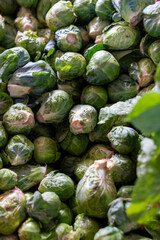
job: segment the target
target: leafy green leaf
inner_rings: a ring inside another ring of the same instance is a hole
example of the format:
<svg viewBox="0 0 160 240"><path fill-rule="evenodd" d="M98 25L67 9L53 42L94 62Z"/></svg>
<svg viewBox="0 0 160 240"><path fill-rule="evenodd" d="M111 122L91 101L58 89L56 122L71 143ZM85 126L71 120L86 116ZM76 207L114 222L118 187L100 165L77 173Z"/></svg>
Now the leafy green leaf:
<svg viewBox="0 0 160 240"><path fill-rule="evenodd" d="M146 134L151 134L160 130L160 124L159 120L160 112L160 94L158 93L149 93L145 95L140 99L131 112L128 117L128 120L138 129L142 132Z"/></svg>

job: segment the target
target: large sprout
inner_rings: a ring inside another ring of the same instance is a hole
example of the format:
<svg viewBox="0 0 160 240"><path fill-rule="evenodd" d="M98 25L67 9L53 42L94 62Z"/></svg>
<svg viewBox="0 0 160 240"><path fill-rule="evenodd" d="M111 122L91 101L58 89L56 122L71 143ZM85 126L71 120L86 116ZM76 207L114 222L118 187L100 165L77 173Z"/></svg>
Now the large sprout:
<svg viewBox="0 0 160 240"><path fill-rule="evenodd" d="M94 239L95 240L105 240L103 239L112 240L124 240L124 235L122 231L116 227L108 226L109 227L102 228L95 234Z"/></svg>
<svg viewBox="0 0 160 240"><path fill-rule="evenodd" d="M109 20L113 19L112 18L113 13L115 10L114 8L111 0L98 0L96 4L95 10L98 17L99 17L104 20L104 19Z"/></svg>
<svg viewBox="0 0 160 240"><path fill-rule="evenodd" d="M55 122L53 123L58 123L62 122L67 115L69 111L73 104L73 100L72 99L68 93L62 90L54 90L46 95L45 94L44 100L43 100L40 108L37 113L37 118L38 122L43 123L50 123Z"/></svg>
<svg viewBox="0 0 160 240"><path fill-rule="evenodd" d="M154 80L155 66L151 59L147 58L142 58L139 62L135 62L131 63L131 64L128 71L131 78L139 82L140 87L145 87L150 84Z"/></svg>
<svg viewBox="0 0 160 240"><path fill-rule="evenodd" d="M7 155L8 159L12 166L23 165L28 162L31 158L33 153L34 147L34 145L26 136L22 135L14 135L9 141L5 149L5 151Z"/></svg>
<svg viewBox="0 0 160 240"><path fill-rule="evenodd" d="M27 203L27 210L30 216L38 220L43 223L47 223L51 220L57 217L59 212L61 203L59 198L57 194L53 192L46 192L42 194L40 192L36 191Z"/></svg>
<svg viewBox="0 0 160 240"><path fill-rule="evenodd" d="M23 223L18 230L18 233L20 240L39 240L40 238L40 232L41 232L39 224L32 218L29 218L24 222Z"/></svg>
<svg viewBox="0 0 160 240"><path fill-rule="evenodd" d="M92 106L88 105L78 104L79 105L75 105L71 110L69 114L70 130L73 134L82 134L91 132L95 128L97 121L97 113L96 109Z"/></svg>
<svg viewBox="0 0 160 240"><path fill-rule="evenodd" d="M21 67L30 61L30 57L28 51L21 47L15 47L6 50L2 53L0 55L0 66L1 70L0 75L0 80L5 83L7 83L9 79L10 78L12 73L14 73L14 71Z"/></svg>
<svg viewBox="0 0 160 240"><path fill-rule="evenodd" d="M136 150L137 146L138 146L139 134L132 128L124 126L116 126L118 127L113 127L111 131L107 135L111 143L113 148L117 151L122 154L128 154L135 150Z"/></svg>
<svg viewBox="0 0 160 240"><path fill-rule="evenodd" d="M30 62L25 65L14 72L8 83L8 90L10 94L10 96L18 98L22 98L26 95L31 95L35 97L37 97L46 92L52 90L56 83L56 78L57 80L55 73L49 65L45 61L41 60L40 60L36 62Z"/></svg>
<svg viewBox="0 0 160 240"><path fill-rule="evenodd" d="M74 189L74 183L72 179L70 177L63 173L60 173L56 171L53 171L48 174L47 175L41 182L38 189L41 193L48 192L55 192L59 197L62 201L66 201L68 199L73 195L75 190Z"/></svg>
<svg viewBox="0 0 160 240"><path fill-rule="evenodd" d="M113 179L115 183L120 185L124 184L128 184L133 182L136 178L136 163L129 158L128 156L119 154L114 154L107 162L107 166L109 169L110 174L111 174Z"/></svg>
<svg viewBox="0 0 160 240"><path fill-rule="evenodd" d="M72 3L70 1L66 1L62 0L54 4L47 13L46 16L46 22L48 27L55 32L56 31L61 28L69 25L73 23L75 19L75 15L73 9Z"/></svg>
<svg viewBox="0 0 160 240"><path fill-rule="evenodd" d="M32 187L40 183L43 178L45 177L46 173L46 166L38 166L25 164L25 165L13 167L9 168L16 173L18 177L17 187L21 189L23 191L27 191Z"/></svg>
<svg viewBox="0 0 160 240"><path fill-rule="evenodd" d="M114 23L110 25L103 30L102 35L98 36L97 37L95 43L100 43L100 42L104 43L109 50L121 50L134 49L137 44L139 43L140 39L140 31L138 27L135 27L131 28L126 22L122 21L119 22L115 23Z"/></svg>
<svg viewBox="0 0 160 240"><path fill-rule="evenodd" d="M95 10L96 0L75 0L73 4L74 10L74 11L78 17L80 19L85 22L89 22L95 15Z"/></svg>
<svg viewBox="0 0 160 240"><path fill-rule="evenodd" d="M75 219L74 226L74 230L80 233L80 236L82 240L93 240L95 233L99 230L100 226L100 224L93 218L89 217L86 215L82 213L83 214L78 214Z"/></svg>
<svg viewBox="0 0 160 240"><path fill-rule="evenodd" d="M41 164L44 163L50 164L56 162L60 157L61 153L59 151L58 146L55 140L52 139L48 137L42 136L36 139L35 138L34 145L34 149L35 147L34 154L34 158L36 162Z"/></svg>
<svg viewBox="0 0 160 240"><path fill-rule="evenodd" d="M56 133L56 138L62 149L70 154L77 156L79 156L83 154L86 150L88 146L89 141L88 136L87 134L81 134L75 135L71 132L70 131L68 122L64 122L58 126Z"/></svg>
<svg viewBox="0 0 160 240"><path fill-rule="evenodd" d="M137 82L129 77L129 76L125 74L121 74L118 78L109 84L108 83L107 89L108 95L110 102L114 103L120 101L124 101L134 97L138 94L139 90L139 86Z"/></svg>
<svg viewBox="0 0 160 240"><path fill-rule="evenodd" d="M76 194L77 202L78 205L86 215L93 217L100 218L106 218L108 209L108 205L110 202L116 198L117 194L116 188L113 181L111 176L108 171L106 164L107 160L102 159L104 160L98 160L92 165L91 165L85 173L83 177L79 182L77 186Z"/></svg>
<svg viewBox="0 0 160 240"><path fill-rule="evenodd" d="M107 51L103 50L97 51L99 52L94 53L89 62L89 63L86 68L86 77L85 77L87 82L94 85L105 85L114 80L118 77L120 71L120 67L119 64L112 54Z"/></svg>
<svg viewBox="0 0 160 240"><path fill-rule="evenodd" d="M86 61L84 57L81 54L72 52L67 52L61 56L56 58L55 63L55 68L58 74L58 76L60 79L61 80L71 80L77 77L78 77L82 76L85 72L86 65Z"/></svg>
<svg viewBox="0 0 160 240"><path fill-rule="evenodd" d="M0 190L5 191L9 190L15 187L17 183L17 174L14 172L6 168L4 168L0 170Z"/></svg>
<svg viewBox="0 0 160 240"><path fill-rule="evenodd" d="M69 27L63 28L60 29L55 32L55 40L57 41L57 45L60 50L66 52L79 52L82 46L82 38L81 33L79 29L79 28L74 25L70 25Z"/></svg>
<svg viewBox="0 0 160 240"><path fill-rule="evenodd" d="M82 92L81 97L81 102L82 104L86 104L91 105L96 108L99 109L105 105L106 105L108 98L107 92L105 88L101 86L91 86L89 85L85 87Z"/></svg>
<svg viewBox="0 0 160 240"><path fill-rule="evenodd" d="M40 59L41 54L44 48L44 43L42 39L36 35L36 33L31 30L27 31L21 32L19 31L18 30L17 35L15 39L16 46L22 47L26 49L29 53L30 55L35 61Z"/></svg>
<svg viewBox="0 0 160 240"><path fill-rule="evenodd" d="M26 135L29 134L29 133L34 126L35 124L34 115L31 109L24 104L20 103L19 103L12 105L7 112L3 115L3 119L4 125L6 129L9 134L22 134Z"/></svg>
<svg viewBox="0 0 160 240"><path fill-rule="evenodd" d="M0 234L8 235L14 233L17 228L25 219L26 214L25 197L24 193L19 189L18 188L14 188L13 190L6 191L6 192L0 195L0 204L1 208L0 215Z"/></svg>

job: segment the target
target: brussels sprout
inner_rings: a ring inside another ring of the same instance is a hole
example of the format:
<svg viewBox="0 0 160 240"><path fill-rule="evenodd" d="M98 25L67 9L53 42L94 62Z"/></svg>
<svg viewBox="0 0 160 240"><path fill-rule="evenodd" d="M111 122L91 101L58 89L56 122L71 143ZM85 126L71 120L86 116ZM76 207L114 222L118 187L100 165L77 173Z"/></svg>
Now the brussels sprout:
<svg viewBox="0 0 160 240"><path fill-rule="evenodd" d="M110 24L108 21L103 20L99 17L96 17L92 19L88 25L89 36L94 39L97 38L95 37L101 34L103 29Z"/></svg>
<svg viewBox="0 0 160 240"><path fill-rule="evenodd" d="M117 196L123 198L131 198L132 193L134 189L134 186L130 185L132 186L127 185L129 186L122 186L118 191Z"/></svg>
<svg viewBox="0 0 160 240"><path fill-rule="evenodd" d="M44 61L40 60L36 62L30 62L25 65L17 70L18 71L15 71L10 80L8 83L8 90L11 96L14 97L18 97L20 98L25 96L23 95L29 94L36 97L39 96L45 92L52 90L56 83L56 76L54 72L50 66Z"/></svg>
<svg viewBox="0 0 160 240"><path fill-rule="evenodd" d="M86 22L89 22L95 15L95 10L96 0L75 0L73 4L74 11L78 17L80 19Z"/></svg>
<svg viewBox="0 0 160 240"><path fill-rule="evenodd" d="M111 0L98 0L96 4L95 10L98 17L102 18L100 19L104 19L111 20L112 19L112 15L115 10L114 8Z"/></svg>
<svg viewBox="0 0 160 240"><path fill-rule="evenodd" d="M119 79L115 80L109 84L108 83L107 89L108 95L110 102L116 103L116 102L120 101L124 101L134 97L138 94L139 89L139 85L132 79L127 75L126 74L122 74L117 78Z"/></svg>
<svg viewBox="0 0 160 240"><path fill-rule="evenodd" d="M14 135L9 141L5 149L5 151L10 162L12 166L23 165L29 161L31 159L34 148L34 145L26 136L22 135Z"/></svg>
<svg viewBox="0 0 160 240"><path fill-rule="evenodd" d="M13 104L13 100L8 94L4 92L0 92L0 115L5 113L11 106Z"/></svg>
<svg viewBox="0 0 160 240"><path fill-rule="evenodd" d="M106 240L104 239L109 240L124 240L124 236L122 231L115 227L109 226L108 227L102 228L95 234L94 239L95 240Z"/></svg>
<svg viewBox="0 0 160 240"><path fill-rule="evenodd" d="M107 103L108 97L107 92L105 88L100 86L91 86L89 85L85 87L82 92L81 97L81 103L90 105L98 109L102 107Z"/></svg>
<svg viewBox="0 0 160 240"><path fill-rule="evenodd" d="M15 42L15 38L17 33L17 29L13 26L9 24L5 23L5 34L3 38L3 41L1 43L2 47L7 48L5 49L9 48L12 48L16 46ZM1 2L0 5L1 7Z"/></svg>
<svg viewBox="0 0 160 240"><path fill-rule="evenodd" d="M83 75L85 71L86 65L86 61L84 57L80 54L78 53L68 52L59 57L59 58L57 57L55 61L55 66L57 73L58 71L58 76L60 79L61 80L70 80Z"/></svg>
<svg viewBox="0 0 160 240"><path fill-rule="evenodd" d="M110 207L108 211L108 217L109 223L111 226L115 226L117 227L125 233L129 232L138 228L139 227L137 223L130 220L130 219L126 212L127 206L128 208L130 204L130 200L128 199L116 198L118 199L116 199L110 203Z"/></svg>
<svg viewBox="0 0 160 240"><path fill-rule="evenodd" d="M61 206L58 217L57 216L58 223L65 223L69 225L71 225L73 221L73 214L71 210L68 206L67 204L63 203L61 203Z"/></svg>
<svg viewBox="0 0 160 240"><path fill-rule="evenodd" d="M74 230L80 233L80 239L85 240L93 240L95 233L99 230L100 226L98 222L94 219L90 217L89 217L82 213L82 214L77 215L75 219L74 226Z"/></svg>
<svg viewBox="0 0 160 240"><path fill-rule="evenodd" d="M128 240L150 240L152 239L144 236L142 236L135 234L130 234L123 237L126 237L123 239Z"/></svg>
<svg viewBox="0 0 160 240"><path fill-rule="evenodd" d="M60 210L61 203L59 198L57 194L53 192L46 192L42 194L37 191L36 191L27 203L27 210L30 216L42 222L43 223L47 223L52 219L53 219L57 217Z"/></svg>
<svg viewBox="0 0 160 240"><path fill-rule="evenodd" d="M36 115L37 117L38 122L43 123L50 123L55 122L53 123L58 123L62 122L67 115L69 111L73 104L73 101L69 94L62 90L53 90L52 92L48 93L48 94L42 103L40 108Z"/></svg>
<svg viewBox="0 0 160 240"><path fill-rule="evenodd" d="M34 145L34 149L35 147L34 154L34 158L36 162L41 164L44 163L50 164L55 162L59 159L61 154L58 150L58 146L56 142L52 139L48 137L42 136L36 139L35 138Z"/></svg>
<svg viewBox="0 0 160 240"><path fill-rule="evenodd" d="M103 50L101 50L95 53L94 53L90 60L90 61L86 68L86 81L91 84L96 85L104 85L114 80L118 77L120 71L120 67L119 64L112 54L107 51Z"/></svg>
<svg viewBox="0 0 160 240"><path fill-rule="evenodd" d="M89 138L88 140L88 135L84 134L75 135L69 131L69 126L68 122L64 122L58 126L56 133L56 138L62 149L73 155L78 156L84 153L86 150L88 146Z"/></svg>
<svg viewBox="0 0 160 240"><path fill-rule="evenodd" d="M106 218L108 208L108 204L114 199L116 198L117 194L116 188L112 179L112 178L108 172L106 165L107 160L103 159L104 160L99 160L95 161L95 163L88 168L83 177L79 182L77 186L76 194L77 202L78 206L83 210L83 212L89 216L93 217L102 218Z"/></svg>
<svg viewBox="0 0 160 240"><path fill-rule="evenodd" d="M52 171L42 180L38 189L41 193L48 192L54 192L58 195L61 200L61 201L65 201L71 197L74 193L74 183L72 179L68 176L66 174L60 173L56 171Z"/></svg>
<svg viewBox="0 0 160 240"><path fill-rule="evenodd" d="M24 48L20 47L14 47L16 48L11 48L7 50L0 54L0 70L1 68L0 76L0 80L1 80L6 83L7 83L11 75L15 71L19 68L23 66L24 65L29 62L30 58L29 54L28 53Z"/></svg>
<svg viewBox="0 0 160 240"><path fill-rule="evenodd" d="M138 27L132 27L134 28L129 27L127 23L122 21L123 22L120 22L114 23L104 29L103 34L97 37L95 43L99 43L102 42L106 45L107 49L112 50L119 50L134 49L137 44L139 43L140 39L140 31Z"/></svg>
<svg viewBox="0 0 160 240"><path fill-rule="evenodd" d="M78 157L70 155L65 155L64 158L61 159L59 164L60 168L60 171L66 174L71 177L73 174L76 166L80 160L80 157Z"/></svg>
<svg viewBox="0 0 160 240"><path fill-rule="evenodd" d="M153 62L157 65L158 63L159 65L160 59L160 53L159 55L160 47L160 40L157 40L155 41L150 45L148 49L148 53Z"/></svg>
<svg viewBox="0 0 160 240"><path fill-rule="evenodd" d="M70 130L73 134L89 133L90 132L95 128L97 121L97 113L96 109L92 106L88 105L78 104L79 105L75 105L71 110L69 114Z"/></svg>
<svg viewBox="0 0 160 240"><path fill-rule="evenodd" d="M18 181L17 186L19 188L23 191L28 191L29 189L37 184L39 184L44 177L45 177L46 173L46 166L35 166L26 164L23 166L11 167L10 169L16 173L18 177Z"/></svg>
<svg viewBox="0 0 160 240"><path fill-rule="evenodd" d="M30 218L28 218L21 226L18 230L18 233L20 240L39 240L40 238L40 229L39 225L34 219Z"/></svg>
<svg viewBox="0 0 160 240"><path fill-rule="evenodd" d="M111 157L114 153L107 145L99 144L95 144L97 145L92 146L88 151L77 164L75 167L74 173L77 179L80 180L84 175L89 166L91 166L94 162L96 160L107 159Z"/></svg>
<svg viewBox="0 0 160 240"><path fill-rule="evenodd" d="M69 27L63 28L60 29L55 32L55 40L57 41L57 45L60 50L66 52L68 51L73 52L77 52L81 49L82 45L82 40L81 33L79 29L79 28L74 25L70 25Z"/></svg>
<svg viewBox="0 0 160 240"><path fill-rule="evenodd" d="M0 12L2 12L4 14L11 15L15 14L15 13L18 9L18 5L16 0L0 0Z"/></svg>
<svg viewBox="0 0 160 240"><path fill-rule="evenodd" d="M160 7L159 2L155 2L157 3L153 4L154 2L153 0L152 1L152 5L150 5L144 8L143 13L143 23L145 30L150 36L155 37L159 37L160 35L160 30L159 32L160 28L159 21L160 11Z"/></svg>
<svg viewBox="0 0 160 240"><path fill-rule="evenodd" d="M140 46L140 50L143 55L148 56L149 54L149 49L148 49L151 44L155 41L155 38L152 37L148 34L147 34L141 39Z"/></svg>
<svg viewBox="0 0 160 240"><path fill-rule="evenodd" d="M0 14L0 43L3 39L5 34L5 26L4 19Z"/></svg>
<svg viewBox="0 0 160 240"><path fill-rule="evenodd" d="M16 46L22 47L26 49L34 60L36 61L39 60L39 59L44 48L44 43L41 38L36 35L36 33L31 30L30 30L22 32L18 31L15 40Z"/></svg>
<svg viewBox="0 0 160 240"><path fill-rule="evenodd" d="M14 172L6 168L6 169L4 168L0 170L0 190L4 191L9 190L13 188L14 188L17 183L17 174Z"/></svg>
<svg viewBox="0 0 160 240"><path fill-rule="evenodd" d="M0 195L0 204L1 208L0 215L0 234L8 235L14 233L17 228L25 219L26 214L25 197L24 193L19 189L17 188L12 189L14 190L10 190Z"/></svg>
<svg viewBox="0 0 160 240"><path fill-rule="evenodd" d="M139 137L139 135L133 128L122 126L116 126L118 127L113 127L111 131L108 133L107 137L108 137L110 142L111 142L113 148L117 151L122 154L128 154L135 150L137 146Z"/></svg>
<svg viewBox="0 0 160 240"><path fill-rule="evenodd" d="M69 94L72 98L74 101L75 102L80 102L80 98L82 90L83 89L85 84L84 84L85 82L83 78L81 77L80 76L77 80L77 78L69 81L64 81L58 80L57 85L58 83L57 87L59 90L63 90Z"/></svg>
<svg viewBox="0 0 160 240"><path fill-rule="evenodd" d="M73 227L69 225L64 223L60 223L56 228L55 231L57 238L55 239L60 239L75 240L80 240L80 234L78 232L74 231L73 232ZM51 240L54 238L50 239Z"/></svg>
<svg viewBox="0 0 160 240"><path fill-rule="evenodd" d="M38 0L17 0L17 3L21 6L23 6L27 8L32 8L36 7Z"/></svg>
<svg viewBox="0 0 160 240"><path fill-rule="evenodd" d="M75 21L75 15L73 9L72 3L70 1L66 1L62 0L54 4L47 13L46 16L46 21L47 25L50 29L54 31L54 32L63 27L65 27L71 24Z"/></svg>
<svg viewBox="0 0 160 240"><path fill-rule="evenodd" d="M90 133L89 138L91 141L106 142L108 141L107 134L111 129L114 126L121 126L119 125L127 126L128 124L126 117L130 112L139 99L140 98L138 95L138 97L131 99L127 100L124 102L118 102L110 106L107 106L100 109L99 115L99 119L98 124L94 130L94 131Z"/></svg>
<svg viewBox="0 0 160 240"><path fill-rule="evenodd" d="M136 176L136 166L135 162L132 161L128 156L119 154L114 154L107 162L107 166L112 177L115 183L120 184L126 184L131 183L135 180Z"/></svg>
<svg viewBox="0 0 160 240"><path fill-rule="evenodd" d="M49 0L51 1L45 0L39 0L37 7L37 17L40 23L43 23L41 24L46 25L46 23L45 18L47 13L52 6L60 0Z"/></svg>
<svg viewBox="0 0 160 240"><path fill-rule="evenodd" d="M31 109L25 105L21 103L17 103L17 104L12 105L7 112L3 115L3 119L4 125L6 129L9 134L22 134L26 135L29 134L29 133L34 126L35 122L34 117L34 115Z"/></svg>
<svg viewBox="0 0 160 240"><path fill-rule="evenodd" d="M4 127L2 127L4 126L0 124L0 149L4 147L7 143L8 141L8 136L6 131Z"/></svg>
<svg viewBox="0 0 160 240"><path fill-rule="evenodd" d="M142 19L142 12L145 7L149 5L154 3L154 0L145 0L141 1L137 0L131 1L133 0L123 0L119 2L121 2L121 6L120 11L122 17L125 21L130 23L130 26L134 26L138 24Z"/></svg>
<svg viewBox="0 0 160 240"><path fill-rule="evenodd" d="M30 10L28 9L21 8L16 19L15 20L15 24L18 30L22 32L25 31L31 30L33 31L37 31L38 27L38 23L37 19L33 16ZM22 14L23 12L23 16Z"/></svg>
<svg viewBox="0 0 160 240"><path fill-rule="evenodd" d="M144 87L151 83L153 80L155 70L155 66L152 61L148 58L143 58L137 63L135 62L131 64L128 71L129 71L129 73L130 77L136 81L138 81L140 86L143 87Z"/></svg>

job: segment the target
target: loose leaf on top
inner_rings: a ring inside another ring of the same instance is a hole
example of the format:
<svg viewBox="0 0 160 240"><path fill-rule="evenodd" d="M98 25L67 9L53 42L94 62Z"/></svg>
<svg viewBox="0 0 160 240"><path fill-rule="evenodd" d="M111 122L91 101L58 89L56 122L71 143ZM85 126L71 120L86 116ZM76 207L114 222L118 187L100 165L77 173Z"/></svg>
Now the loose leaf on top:
<svg viewBox="0 0 160 240"><path fill-rule="evenodd" d="M160 124L159 120L160 112L160 94L156 93L148 93L141 98L131 112L128 117L128 120L138 129L142 132L148 135L149 133L149 135L156 132L160 130Z"/></svg>

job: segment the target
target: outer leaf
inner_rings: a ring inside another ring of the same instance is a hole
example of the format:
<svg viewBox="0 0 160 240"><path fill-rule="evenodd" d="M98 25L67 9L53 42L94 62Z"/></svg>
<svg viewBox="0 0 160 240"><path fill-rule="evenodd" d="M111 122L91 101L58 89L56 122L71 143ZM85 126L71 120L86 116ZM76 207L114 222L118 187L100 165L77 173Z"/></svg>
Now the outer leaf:
<svg viewBox="0 0 160 240"><path fill-rule="evenodd" d="M128 117L128 120L138 129L146 134L150 134L154 132L156 132L160 130L159 118L160 112L160 94L156 93L148 93L141 98L131 112Z"/></svg>

